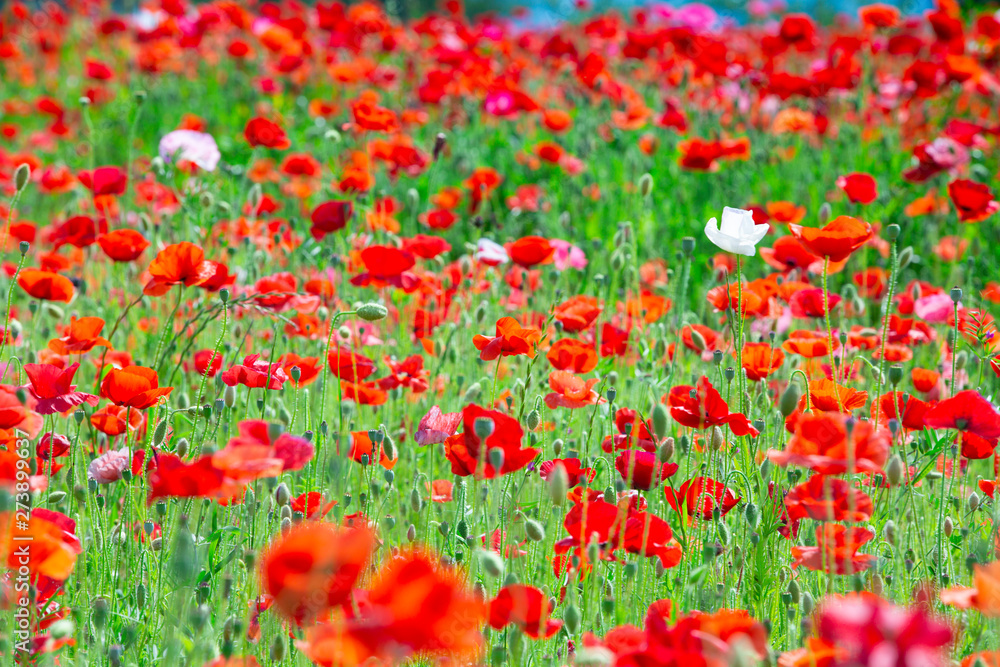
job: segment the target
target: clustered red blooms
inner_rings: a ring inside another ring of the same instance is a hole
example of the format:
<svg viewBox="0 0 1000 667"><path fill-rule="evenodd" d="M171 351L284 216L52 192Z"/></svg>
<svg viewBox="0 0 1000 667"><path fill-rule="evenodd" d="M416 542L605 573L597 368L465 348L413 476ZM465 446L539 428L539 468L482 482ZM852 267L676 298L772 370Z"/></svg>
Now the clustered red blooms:
<svg viewBox="0 0 1000 667"><path fill-rule="evenodd" d="M828 26L770 0L749 1L742 25L699 3L598 12L580 0L581 19L539 27L523 16L468 16L460 0L404 24L377 3L154 0L124 16L103 0L0 4L0 248L8 298L0 336L0 494L0 606L14 618L2 645L28 661L249 667L305 659L319 666L553 664L659 667L776 664L780 667L1000 666L992 618L1000 617L1000 541L994 524L1000 473L1000 339L993 313L1000 299L996 270L1000 16L939 0L919 16L876 2ZM736 204L705 229L716 255L683 230L717 205Z"/></svg>

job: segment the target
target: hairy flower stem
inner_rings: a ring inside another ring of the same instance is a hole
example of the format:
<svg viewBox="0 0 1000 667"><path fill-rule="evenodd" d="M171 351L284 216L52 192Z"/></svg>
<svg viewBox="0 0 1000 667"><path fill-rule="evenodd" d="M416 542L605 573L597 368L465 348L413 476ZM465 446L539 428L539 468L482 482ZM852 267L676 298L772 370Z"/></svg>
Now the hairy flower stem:
<svg viewBox="0 0 1000 667"><path fill-rule="evenodd" d="M878 371L874 400L878 401L881 394L884 375L884 365L887 337L898 270L898 258L896 241L894 239L891 246L890 274L887 295L882 310L882 330ZM881 410L875 410L874 426L877 430L881 414Z"/></svg>

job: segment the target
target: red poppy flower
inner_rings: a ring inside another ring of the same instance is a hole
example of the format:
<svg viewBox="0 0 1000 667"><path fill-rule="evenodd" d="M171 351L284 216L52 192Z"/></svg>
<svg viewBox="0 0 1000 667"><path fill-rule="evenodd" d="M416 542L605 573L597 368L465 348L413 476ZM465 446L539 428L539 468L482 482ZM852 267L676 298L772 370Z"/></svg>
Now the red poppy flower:
<svg viewBox="0 0 1000 667"><path fill-rule="evenodd" d="M630 510L625 518L623 531L616 531L619 535L613 546L623 548L629 553L649 557L658 557L663 568L670 568L678 565L683 554L682 547L674 539L669 523L652 513Z"/></svg>
<svg viewBox="0 0 1000 667"><path fill-rule="evenodd" d="M965 390L957 393L954 397L940 401L924 415L924 426L933 429L955 429L964 433L970 433L985 439L994 441L1000 438L1000 411L989 401L974 390Z"/></svg>
<svg viewBox="0 0 1000 667"><path fill-rule="evenodd" d="M116 166L102 166L90 171L82 171L78 174L80 182L91 191L95 197L110 195L115 196L124 194L127 186L127 173L122 169Z"/></svg>
<svg viewBox="0 0 1000 667"><path fill-rule="evenodd" d="M334 376L344 381L354 383L365 379L375 372L375 361L357 353L340 350L334 350L327 356L330 369Z"/></svg>
<svg viewBox="0 0 1000 667"><path fill-rule="evenodd" d="M90 423L97 430L111 437L121 435L128 430L134 432L141 429L146 421L145 415L139 410L132 410L128 408L112 404L108 404L90 415ZM128 417L128 423L125 422Z"/></svg>
<svg viewBox="0 0 1000 667"><path fill-rule="evenodd" d="M794 236L782 236L775 240L772 248L759 248L761 257L769 265L778 270L786 272L796 268L812 271L817 262L823 262L820 258L805 248L801 242Z"/></svg>
<svg viewBox="0 0 1000 667"><path fill-rule="evenodd" d="M100 235L107 232L107 221L102 219L99 223L89 216L78 215L69 218L50 232L50 240L56 250L67 244L79 248L85 248L98 241Z"/></svg>
<svg viewBox="0 0 1000 667"><path fill-rule="evenodd" d="M194 368L197 374L202 375L206 375L213 378L221 368L222 362L222 357L221 353L216 353L215 350L205 349L197 351L194 355Z"/></svg>
<svg viewBox="0 0 1000 667"><path fill-rule="evenodd" d="M314 453L314 446L305 438L274 430L271 425L262 420L246 420L238 423L238 435L230 440L225 447L212 455L212 463L215 468L223 472L228 479L241 483L264 477L276 477L285 471L302 469L312 458Z"/></svg>
<svg viewBox="0 0 1000 667"><path fill-rule="evenodd" d="M793 559L793 568L803 566L811 570L838 574L855 573L867 570L877 561L877 556L869 554L857 554L858 550L875 536L865 528L853 527L849 528L835 523L824 523L816 528L816 536L817 546L793 546L791 551Z"/></svg>
<svg viewBox="0 0 1000 667"><path fill-rule="evenodd" d="M911 379L916 390L925 393L930 392L933 388L937 386L940 380L940 373L934 370L921 368L920 367L911 369Z"/></svg>
<svg viewBox="0 0 1000 667"><path fill-rule="evenodd" d="M948 184L948 193L958 213L959 219L963 222L977 222L985 219L992 215L1000 209L1000 204L995 199L990 189L987 185L966 179L958 179Z"/></svg>
<svg viewBox="0 0 1000 667"><path fill-rule="evenodd" d="M924 427L926 413L931 409L932 405L899 391L884 394L870 406L872 419L876 419L876 411L879 411L878 420L879 424L885 424L891 419L896 419L904 429L912 431L921 431Z"/></svg>
<svg viewBox="0 0 1000 667"><path fill-rule="evenodd" d="M561 466L566 473L569 481L569 487L573 487L585 480L588 482L592 482L596 475L596 469L582 467L580 459L574 458L565 458L563 459L554 459L542 462L539 466L539 475L543 480L547 480L557 466Z"/></svg>
<svg viewBox="0 0 1000 667"><path fill-rule="evenodd" d="M622 479L634 489L643 490L649 490L660 484L664 480L676 473L679 468L678 464L670 462L661 464L656 453L643 451L625 451L617 456L615 460L615 467Z"/></svg>
<svg viewBox="0 0 1000 667"><path fill-rule="evenodd" d="M666 401L671 409L671 417L681 425L697 429L705 429L715 426L729 426L733 433L738 436L750 435L755 438L759 433L750 423L749 419L741 413L731 413L728 405L707 378L702 376L695 387L684 385L675 386L670 390Z"/></svg>
<svg viewBox="0 0 1000 667"><path fill-rule="evenodd" d="M151 279L144 288L143 293L152 296L159 296L166 293L174 285L196 286L206 282L215 274L216 268L214 264L205 260L203 248L188 242L183 242L168 246L158 253L148 268Z"/></svg>
<svg viewBox="0 0 1000 667"><path fill-rule="evenodd" d="M409 270L416 264L414 254L392 246L374 245L365 248L360 254L361 260L367 271L351 278L351 284L361 286L386 287L390 286L400 288L410 293L419 286L420 281L418 277Z"/></svg>
<svg viewBox="0 0 1000 667"><path fill-rule="evenodd" d="M551 611L548 597L540 589L520 584L511 584L501 588L497 595L489 604L489 625L496 630L501 630L511 624L516 625L528 636L534 639L546 639L552 637L562 626L562 621L550 618Z"/></svg>
<svg viewBox="0 0 1000 667"><path fill-rule="evenodd" d="M509 356L524 354L531 358L535 357L535 344L541 340L541 332L536 329L522 327L513 317L501 317L496 324L496 336L491 338L477 334L473 339L473 343L480 352L480 358L485 361L497 359L500 355Z"/></svg>
<svg viewBox="0 0 1000 667"><path fill-rule="evenodd" d="M128 366L121 369L111 369L105 377L101 385L101 396L108 399L117 405L142 410L157 404L160 398L168 396L172 391L173 387L159 387L157 373L154 369L138 366Z"/></svg>
<svg viewBox="0 0 1000 667"><path fill-rule="evenodd" d="M18 285L30 296L37 299L49 301L56 301L68 303L74 298L75 291L72 281L66 277L53 272L30 268L21 270L17 278Z"/></svg>
<svg viewBox="0 0 1000 667"><path fill-rule="evenodd" d="M98 237L97 241L104 253L114 261L124 263L131 262L137 259L150 244L138 231L126 228L113 231Z"/></svg>
<svg viewBox="0 0 1000 667"><path fill-rule="evenodd" d="M508 245L507 252L512 262L525 268L530 268L540 264L544 264L550 262L555 252L555 248L548 239L536 236L527 236L519 239Z"/></svg>
<svg viewBox="0 0 1000 667"><path fill-rule="evenodd" d="M351 446L348 454L349 458L358 463L364 463L363 457L367 458L368 465L376 464L375 457L376 448L378 452L378 459L377 463L387 470L391 470L396 464L398 460L398 452L389 450L380 444L377 448L367 430L350 433L350 440Z"/></svg>
<svg viewBox="0 0 1000 667"><path fill-rule="evenodd" d="M251 388L265 388L275 390L279 390L288 379L287 375L279 362L270 363L260 360L260 354L246 356L242 364L235 364L222 374L221 379L228 386L242 385Z"/></svg>
<svg viewBox="0 0 1000 667"><path fill-rule="evenodd" d="M211 498L218 497L222 491L226 482L223 472L213 465L211 455L206 455L191 463L187 463L173 454L161 453L156 458L156 465L149 473L147 478L149 489L147 503L152 504L157 498Z"/></svg>
<svg viewBox="0 0 1000 667"><path fill-rule="evenodd" d="M666 500L677 513L685 513L689 516L698 516L705 519L712 519L717 507L723 516L732 509L741 501L741 497L737 496L732 488L713 479L708 477L699 476L686 481L675 491L672 486L664 486Z"/></svg>
<svg viewBox="0 0 1000 667"><path fill-rule="evenodd" d="M290 147L290 142L284 130L274 122L261 117L255 117L248 122L244 130L244 135L248 143L254 147L262 146L268 148L283 150Z"/></svg>
<svg viewBox="0 0 1000 667"><path fill-rule="evenodd" d="M802 243L809 251L818 256L828 258L830 262L840 262L845 260L856 250L863 246L874 235L871 225L851 217L845 216L839 216L821 228L809 228L794 224L789 225L790 230Z"/></svg>
<svg viewBox="0 0 1000 667"><path fill-rule="evenodd" d="M473 404L465 407L462 412L463 433L450 436L445 443L447 457L454 475L467 476L475 474L481 478L489 479L522 469L536 457L541 450L533 448L522 448L523 430L517 420L500 412L486 409ZM499 471L494 466L488 451L498 449L503 452L503 461ZM492 431L488 436L481 438L477 433L476 422L491 424Z"/></svg>
<svg viewBox="0 0 1000 667"><path fill-rule="evenodd" d="M344 399L353 401L360 405L370 405L374 406L386 404L388 397L387 392L379 388L377 384L373 382L367 383L352 383L341 379L340 384Z"/></svg>
<svg viewBox="0 0 1000 667"><path fill-rule="evenodd" d="M80 366L78 362L64 369L48 364L24 364L23 368L29 379L31 392L38 401L34 408L39 414L46 415L57 413L63 413L76 406L85 403L95 407L100 399L96 395L74 391L76 386L71 384L73 377Z"/></svg>
<svg viewBox="0 0 1000 667"><path fill-rule="evenodd" d="M575 339L565 338L557 341L550 347L546 354L546 358L555 369L581 374L589 373L597 366L598 360L597 354L593 347Z"/></svg>
<svg viewBox="0 0 1000 667"><path fill-rule="evenodd" d="M293 385L297 388L308 386L318 379L322 368L322 363L318 357L303 357L293 353L287 353L280 358L280 362L284 371L289 378ZM292 370L298 367L299 379L295 380Z"/></svg>
<svg viewBox="0 0 1000 667"><path fill-rule="evenodd" d="M297 497L291 500L291 505L292 511L300 513L307 519L319 519L326 516L338 502L334 500L326 502L322 493L314 491L301 494Z"/></svg>
<svg viewBox="0 0 1000 667"><path fill-rule="evenodd" d="M423 234L418 234L412 237L402 239L402 246L405 251L409 252L418 257L425 259L432 259L450 251L452 246L445 239L435 236L431 236Z"/></svg>
<svg viewBox="0 0 1000 667"><path fill-rule="evenodd" d="M868 204L872 202L878 197L877 184L875 180L870 174L864 173L850 173L838 178L836 183L838 188L844 191L850 200L855 203Z"/></svg>
<svg viewBox="0 0 1000 667"><path fill-rule="evenodd" d="M34 507L25 522L18 522L17 536L7 533L2 536L5 565L10 569L25 571L29 578L41 587L44 577L60 583L72 574L77 557L82 551L81 543L75 534L76 522L60 512L40 507ZM30 549L16 548L23 544L30 544ZM11 523L4 528L14 528Z"/></svg>
<svg viewBox="0 0 1000 667"><path fill-rule="evenodd" d="M274 606L287 618L300 626L308 625L331 609L348 602L355 584L370 560L375 544L375 537L366 527L340 528L322 522L306 522L296 526L265 549L261 559L260 572L262 590L274 598Z"/></svg>
<svg viewBox="0 0 1000 667"><path fill-rule="evenodd" d="M837 521L860 522L868 520L874 511L873 501L868 495L856 488L847 480L817 474L810 477L808 481L789 490L785 497L785 506L789 520L796 521L807 518L819 521Z"/></svg>
<svg viewBox="0 0 1000 667"><path fill-rule="evenodd" d="M320 204L314 208L310 216L311 223L310 234L318 241L322 240L327 234L333 233L345 227L353 212L353 206L351 202L346 200L331 200Z"/></svg>
<svg viewBox="0 0 1000 667"><path fill-rule="evenodd" d="M782 348L789 353L796 354L810 359L828 356L830 351L829 340L827 334L805 330L797 330L790 333L788 339L782 344ZM833 351L839 350L840 346L839 339L833 338Z"/></svg>

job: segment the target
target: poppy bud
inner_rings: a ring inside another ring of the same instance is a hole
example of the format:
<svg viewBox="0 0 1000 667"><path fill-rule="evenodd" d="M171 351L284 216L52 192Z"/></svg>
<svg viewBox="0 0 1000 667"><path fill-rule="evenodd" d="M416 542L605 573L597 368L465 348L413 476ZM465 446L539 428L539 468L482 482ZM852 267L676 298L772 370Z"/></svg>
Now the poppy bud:
<svg viewBox="0 0 1000 667"><path fill-rule="evenodd" d="M474 432L477 438L481 440L488 438L495 431L495 425L492 419L487 417L479 417L474 420Z"/></svg>
<svg viewBox="0 0 1000 667"><path fill-rule="evenodd" d="M754 530L759 526L761 519L760 511L756 504L751 502L746 505L744 512L745 518L749 526Z"/></svg>
<svg viewBox="0 0 1000 667"><path fill-rule="evenodd" d="M695 247L695 241L694 237L688 236L682 238L681 247L683 253L687 256L691 255Z"/></svg>
<svg viewBox="0 0 1000 667"><path fill-rule="evenodd" d="M158 447L161 446L166 436L167 428L167 419L161 419L156 425L153 436L153 444Z"/></svg>
<svg viewBox="0 0 1000 667"><path fill-rule="evenodd" d="M175 448L175 452L178 457L183 458L185 457L188 451L189 447L189 443L188 439L181 437L177 442Z"/></svg>
<svg viewBox="0 0 1000 667"><path fill-rule="evenodd" d="M829 202L825 202L820 206L817 217L819 225L822 226L826 224L829 221L832 214L832 207Z"/></svg>
<svg viewBox="0 0 1000 667"><path fill-rule="evenodd" d="M950 296L952 301L957 304L962 298L963 292L961 288L957 287L953 287L950 291Z"/></svg>
<svg viewBox="0 0 1000 667"><path fill-rule="evenodd" d="M570 634L575 635L579 630L582 617L580 611L574 602L571 602L567 607L563 617L564 622Z"/></svg>
<svg viewBox="0 0 1000 667"><path fill-rule="evenodd" d="M525 525L525 535L531 540L535 542L542 542L545 538L545 530L541 523L531 519L527 519Z"/></svg>
<svg viewBox="0 0 1000 667"><path fill-rule="evenodd" d="M92 624L96 630L101 631L106 625L110 612L110 606L107 598L99 597L94 600L91 618Z"/></svg>
<svg viewBox="0 0 1000 667"><path fill-rule="evenodd" d="M290 517L283 517L280 522L280 532L283 536L287 534L291 529L292 525Z"/></svg>
<svg viewBox="0 0 1000 667"><path fill-rule="evenodd" d="M447 140L447 136L443 133L438 133L435 138L435 142L433 148L433 158L435 161L438 160L442 152L446 146Z"/></svg>
<svg viewBox="0 0 1000 667"><path fill-rule="evenodd" d="M278 505L283 507L289 505L291 498L290 491L286 483L282 482L275 488L275 499Z"/></svg>
<svg viewBox="0 0 1000 667"><path fill-rule="evenodd" d="M475 403L481 392L481 385L477 382L469 386L464 393L463 400L464 403Z"/></svg>
<svg viewBox="0 0 1000 667"><path fill-rule="evenodd" d="M886 478L891 486L898 486L902 481L904 473L904 465L902 459L897 455L893 455L886 464Z"/></svg>
<svg viewBox="0 0 1000 667"><path fill-rule="evenodd" d="M468 538L468 525L465 519L461 519L456 526L456 534L463 539Z"/></svg>
<svg viewBox="0 0 1000 667"><path fill-rule="evenodd" d="M954 531L954 523L950 516L945 518L943 525L943 530L946 537L951 537Z"/></svg>
<svg viewBox="0 0 1000 667"><path fill-rule="evenodd" d="M658 439L666 436L668 428L668 413L667 406L661 402L657 402L652 411L651 419L654 433Z"/></svg>
<svg viewBox="0 0 1000 667"><path fill-rule="evenodd" d="M883 536L886 541L891 545L895 545L896 539L896 526L894 521L890 520L886 522L883 528Z"/></svg>
<svg viewBox="0 0 1000 667"><path fill-rule="evenodd" d="M914 252L912 246L907 246L899 253L897 261L898 261L898 268L901 270L907 267L912 261L914 256Z"/></svg>
<svg viewBox="0 0 1000 667"><path fill-rule="evenodd" d="M14 182L16 190L20 193L26 187L29 181L31 174L30 166L26 163L21 163L16 169L14 175Z"/></svg>
<svg viewBox="0 0 1000 667"><path fill-rule="evenodd" d="M788 593L790 597L792 603L798 605L801 599L801 589L796 579L792 579L789 583Z"/></svg>
<svg viewBox="0 0 1000 667"><path fill-rule="evenodd" d="M785 390L781 395L779 402L779 408L782 414L786 418L794 412L798 404L801 397L801 391L797 383L791 381Z"/></svg>
<svg viewBox="0 0 1000 667"><path fill-rule="evenodd" d="M974 512L979 508L981 501L980 497L977 492L974 491L969 497L967 501L967 505L970 512Z"/></svg>
<svg viewBox="0 0 1000 667"><path fill-rule="evenodd" d="M640 177L638 183L638 188L641 196L645 198L650 196L654 184L653 181L653 177L647 172Z"/></svg>
<svg viewBox="0 0 1000 667"><path fill-rule="evenodd" d="M528 414L526 418L526 424L529 431L533 431L539 427L540 421L540 416L538 411L533 409Z"/></svg>
<svg viewBox="0 0 1000 667"><path fill-rule="evenodd" d="M369 302L362 305L356 309L357 316L366 321L372 322L384 319L388 314L388 310L384 305L373 302Z"/></svg>
<svg viewBox="0 0 1000 667"><path fill-rule="evenodd" d="M802 593L801 606L800 605L801 611L804 616L808 616L815 608L815 603L813 598L809 592Z"/></svg>
<svg viewBox="0 0 1000 667"><path fill-rule="evenodd" d="M272 663L280 663L283 659L285 655L285 641L282 635L280 633L276 635L274 640L271 645L269 654Z"/></svg>
<svg viewBox="0 0 1000 667"><path fill-rule="evenodd" d="M450 526L447 521L442 521L438 526L438 530L441 535L445 537L449 534Z"/></svg>
<svg viewBox="0 0 1000 667"><path fill-rule="evenodd" d="M226 387L223 393L223 399L224 405L228 408L233 408L235 404L236 400L236 390L235 386L226 386Z"/></svg>
<svg viewBox="0 0 1000 667"><path fill-rule="evenodd" d="M659 448L657 452L657 460L661 463L666 463L672 458L674 451L674 440L672 437L668 437Z"/></svg>
<svg viewBox="0 0 1000 667"><path fill-rule="evenodd" d="M955 360L955 364L956 370L963 370L967 364L968 358L967 352L963 350L956 355Z"/></svg>
<svg viewBox="0 0 1000 667"><path fill-rule="evenodd" d="M554 467L547 478L549 495L554 505L561 506L565 503L569 484L568 474L563 463L558 463Z"/></svg>
<svg viewBox="0 0 1000 667"><path fill-rule="evenodd" d="M886 231L886 238L891 242L895 241L898 237L900 232L900 225L894 223L887 226Z"/></svg>
<svg viewBox="0 0 1000 667"><path fill-rule="evenodd" d="M500 578L503 574L503 562L499 555L492 551L488 550L481 550L479 553L479 558L483 571L488 575L494 578Z"/></svg>
<svg viewBox="0 0 1000 667"><path fill-rule="evenodd" d="M707 344L705 338L698 330L692 329L691 334L692 342L697 350L697 351L702 352L707 348Z"/></svg>

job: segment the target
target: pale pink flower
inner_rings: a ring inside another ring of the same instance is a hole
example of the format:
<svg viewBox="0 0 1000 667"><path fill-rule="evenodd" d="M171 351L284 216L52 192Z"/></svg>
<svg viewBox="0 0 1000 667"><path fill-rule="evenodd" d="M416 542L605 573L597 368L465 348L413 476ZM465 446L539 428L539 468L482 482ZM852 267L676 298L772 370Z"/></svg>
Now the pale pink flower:
<svg viewBox="0 0 1000 667"><path fill-rule="evenodd" d="M110 450L92 461L88 467L88 478L99 484L108 484L120 480L124 471L130 468L131 460L127 446L119 450Z"/></svg>
<svg viewBox="0 0 1000 667"><path fill-rule="evenodd" d="M555 249L553 260L556 270L563 271L568 268L574 268L580 270L584 269L587 265L588 261L583 250L567 241L560 239L552 239L550 242Z"/></svg>
<svg viewBox="0 0 1000 667"><path fill-rule="evenodd" d="M424 445L444 443L449 436L454 435L462 419L461 413L442 413L439 407L434 405L420 421L414 437L418 445Z"/></svg>

